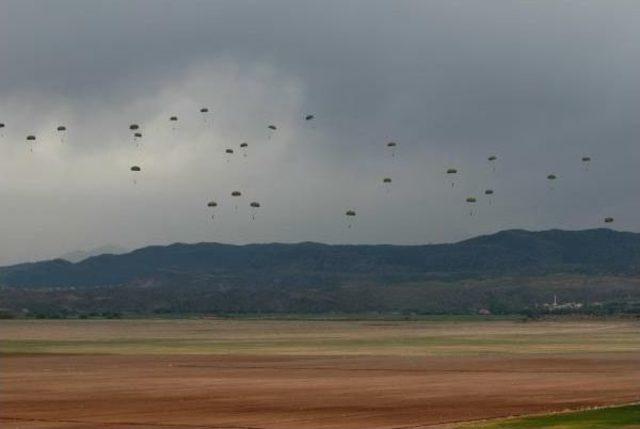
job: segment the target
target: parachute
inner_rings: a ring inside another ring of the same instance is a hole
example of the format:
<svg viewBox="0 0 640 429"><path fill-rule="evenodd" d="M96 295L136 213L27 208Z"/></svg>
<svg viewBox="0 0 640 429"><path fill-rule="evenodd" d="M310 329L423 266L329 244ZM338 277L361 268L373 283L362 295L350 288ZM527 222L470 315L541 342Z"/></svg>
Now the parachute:
<svg viewBox="0 0 640 429"><path fill-rule="evenodd" d="M169 120L171 123L171 127L172 131L175 131L176 129L176 124L178 120L178 117L176 116L171 116L170 115Z"/></svg>
<svg viewBox="0 0 640 429"><path fill-rule="evenodd" d="M202 107L200 110L201 116L202 114L203 123L206 125L208 122L207 118L209 111L210 110L206 107Z"/></svg>
<svg viewBox="0 0 640 429"><path fill-rule="evenodd" d="M60 135L60 142L63 143L64 143L66 131L66 126L62 125L61 125L56 128L57 131Z"/></svg>
<svg viewBox="0 0 640 429"><path fill-rule="evenodd" d="M143 136L142 135L140 132L134 132L133 135L133 143L137 145L135 146L139 146L138 139ZM136 131L140 129L140 125L134 123L129 125L129 130L132 131Z"/></svg>
<svg viewBox="0 0 640 429"><path fill-rule="evenodd" d="M258 209L261 207L261 203L255 201L250 203L251 213L251 219L254 220L257 214Z"/></svg>
<svg viewBox="0 0 640 429"><path fill-rule="evenodd" d="M233 149L227 148L225 151L225 153L229 154L233 154L234 153Z"/></svg>
<svg viewBox="0 0 640 429"><path fill-rule="evenodd" d="M174 122L178 121L178 117L176 116L171 116L169 119L169 121Z"/></svg>
<svg viewBox="0 0 640 429"><path fill-rule="evenodd" d="M5 124L4 123L0 123L0 129L4 128L5 126Z"/></svg>
<svg viewBox="0 0 640 429"><path fill-rule="evenodd" d="M466 200L467 203L470 204L475 204L477 201L478 200L474 197L467 197ZM473 213L473 209L471 206L469 213L470 216L473 216L474 212Z"/></svg>
<svg viewBox="0 0 640 429"><path fill-rule="evenodd" d="M308 114L304 116L304 120L309 123L313 121L315 119L315 115L313 114ZM315 129L315 126L312 125L311 128L314 129Z"/></svg>
<svg viewBox="0 0 640 429"><path fill-rule="evenodd" d="M496 155L492 155L487 158L487 159L492 166L492 170L494 173L496 169L495 164L496 159L497 161L497 157Z"/></svg>
<svg viewBox="0 0 640 429"><path fill-rule="evenodd" d="M277 128L275 125L271 124L267 127L269 131L268 137L267 137L269 141L271 139L274 133L277 129Z"/></svg>
<svg viewBox="0 0 640 429"><path fill-rule="evenodd" d="M446 170L446 174L448 175L457 175L458 171L458 170L454 168L450 168ZM451 183L451 184L452 189L455 185L455 180L453 176L452 176Z"/></svg>
<svg viewBox="0 0 640 429"><path fill-rule="evenodd" d="M612 223L614 222L614 218L612 217L606 217L604 220L605 223Z"/></svg>
<svg viewBox="0 0 640 429"><path fill-rule="evenodd" d="M34 145L36 140L36 136L34 135L28 135L26 138L27 143L30 145L30 151L33 152Z"/></svg>
<svg viewBox="0 0 640 429"><path fill-rule="evenodd" d="M354 210L347 210L345 213L346 218L347 216L348 224L348 228L351 228L352 226L352 221L351 219L355 218L356 214L356 211Z"/></svg>
<svg viewBox="0 0 640 429"><path fill-rule="evenodd" d="M550 174L546 176L549 183L549 189L552 190L554 189L553 183L557 178L558 177L554 174Z"/></svg>
<svg viewBox="0 0 640 429"><path fill-rule="evenodd" d="M227 163L228 162L230 162L231 158L231 157L234 153L234 150L230 148L226 148L228 149L225 149L225 154Z"/></svg>
<svg viewBox="0 0 640 429"><path fill-rule="evenodd" d="M390 192L391 182L392 184L392 179L389 177L384 177L382 181L385 188L386 193Z"/></svg>
<svg viewBox="0 0 640 429"><path fill-rule="evenodd" d="M492 197L494 193L495 192L491 189L486 189L484 192L485 195L489 197L489 205L492 205Z"/></svg>
<svg viewBox="0 0 640 429"><path fill-rule="evenodd" d="M215 219L215 210L218 205L218 203L214 201L210 201L207 203L207 207L211 209L211 218L212 220Z"/></svg>
<svg viewBox="0 0 640 429"><path fill-rule="evenodd" d="M235 198L242 196L242 193L239 191L233 191L232 193L231 191L231 196ZM234 207L234 210L237 211L238 207L237 202Z"/></svg>
<svg viewBox="0 0 640 429"><path fill-rule="evenodd" d="M243 157L247 157L248 143L244 142L240 144L240 148L242 149L243 153Z"/></svg>
<svg viewBox="0 0 640 429"><path fill-rule="evenodd" d="M141 172L142 171L140 166L135 165L130 167L130 170L134 176L133 181L134 185L137 184L137 180L135 176L136 174Z"/></svg>
<svg viewBox="0 0 640 429"><path fill-rule="evenodd" d="M2 131L5 128L5 124L4 123L0 123L0 137L3 137L4 135Z"/></svg>
<svg viewBox="0 0 640 429"><path fill-rule="evenodd" d="M582 162L584 166L584 168L587 172L589 169L589 164L591 161L591 157L589 156L583 156L581 159Z"/></svg>
<svg viewBox="0 0 640 429"><path fill-rule="evenodd" d="M391 142L387 142L386 146L389 150L393 159L395 156L395 152L397 145L397 143L393 141L389 141Z"/></svg>

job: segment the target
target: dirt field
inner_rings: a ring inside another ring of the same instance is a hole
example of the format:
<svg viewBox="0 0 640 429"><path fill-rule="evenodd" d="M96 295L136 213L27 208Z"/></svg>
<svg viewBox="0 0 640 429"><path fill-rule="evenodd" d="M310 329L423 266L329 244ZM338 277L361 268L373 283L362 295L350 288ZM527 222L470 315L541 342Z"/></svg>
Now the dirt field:
<svg viewBox="0 0 640 429"><path fill-rule="evenodd" d="M1 372L0 421L2 428L396 428L417 428L455 422L638 401L640 397L640 324L636 322L397 322L193 321L3 321L0 325Z"/></svg>

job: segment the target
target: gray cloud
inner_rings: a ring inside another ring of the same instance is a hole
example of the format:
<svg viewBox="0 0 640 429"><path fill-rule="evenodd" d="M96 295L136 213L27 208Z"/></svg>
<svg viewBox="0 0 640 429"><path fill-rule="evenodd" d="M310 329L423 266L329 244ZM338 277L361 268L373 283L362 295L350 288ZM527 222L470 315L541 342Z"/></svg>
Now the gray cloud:
<svg viewBox="0 0 640 429"><path fill-rule="evenodd" d="M131 247L176 241L300 241L416 243L453 240L506 228L583 228L599 226L604 215L615 216L619 228L637 230L639 174L640 95L636 79L640 74L640 5L633 1L522 1L338 1L320 2L280 1L72 1L44 2L19 0L0 3L0 121L8 124L0 141L0 236L0 263L36 259L110 243ZM489 186L497 192L491 206L483 197L471 218L463 200L468 195L478 195ZM250 142L249 156L226 161L222 151L243 141ZM136 149L126 128L131 121L143 125L143 148ZM211 223L203 204L213 197L222 202L217 221ZM245 205L253 197L264 204L257 220L250 223ZM355 227L347 230L342 214L350 206L359 212ZM236 212L227 194L238 187L247 195ZM453 191L443 172L450 165L462 171ZM144 166L139 185L133 185L127 169L134 163ZM213 125L205 125L197 110L202 104L212 107ZM62 121L70 127L65 143L59 141L54 127ZM23 139L29 132L38 134L36 149L30 154ZM395 160L383 148L390 138L400 143ZM172 132L166 118L173 113L181 116L178 130ZM392 192L386 194L380 182L383 176L393 176ZM551 191L544 176L554 171L560 178ZM306 111L318 114L314 127L301 120ZM492 153L500 155L495 173L485 160ZM578 162L584 154L594 157L588 172ZM265 126L274 121L280 128L270 140Z"/></svg>

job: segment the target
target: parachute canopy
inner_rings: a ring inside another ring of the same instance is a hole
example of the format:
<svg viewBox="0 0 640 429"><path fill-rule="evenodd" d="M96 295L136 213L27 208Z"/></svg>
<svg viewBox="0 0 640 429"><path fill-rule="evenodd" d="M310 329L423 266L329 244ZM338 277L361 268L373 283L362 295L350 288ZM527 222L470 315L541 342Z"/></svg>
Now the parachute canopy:
<svg viewBox="0 0 640 429"><path fill-rule="evenodd" d="M388 147L396 147L397 145L397 143L395 142L389 142L385 145Z"/></svg>
<svg viewBox="0 0 640 429"><path fill-rule="evenodd" d="M606 217L604 220L605 223L611 223L615 220L611 217Z"/></svg>
<svg viewBox="0 0 640 429"><path fill-rule="evenodd" d="M178 117L176 116L172 116L168 119L171 121L177 121L178 119Z"/></svg>
<svg viewBox="0 0 640 429"><path fill-rule="evenodd" d="M347 210L345 213L345 215L351 217L356 216L356 214L355 210Z"/></svg>
<svg viewBox="0 0 640 429"><path fill-rule="evenodd" d="M241 149L242 148L246 148L248 147L248 143L244 142L240 144Z"/></svg>
<svg viewBox="0 0 640 429"><path fill-rule="evenodd" d="M313 114L309 114L305 116L305 120L308 121L313 120L315 116Z"/></svg>
<svg viewBox="0 0 640 429"><path fill-rule="evenodd" d="M62 125L57 127L57 131L63 132L61 131L66 131L66 127Z"/></svg>
<svg viewBox="0 0 640 429"><path fill-rule="evenodd" d="M386 178L383 178L383 183L392 183L392 179L388 177L384 177Z"/></svg>
<svg viewBox="0 0 640 429"><path fill-rule="evenodd" d="M36 140L36 136L34 135L28 135L26 138L27 141L34 141Z"/></svg>
<svg viewBox="0 0 640 429"><path fill-rule="evenodd" d="M4 123L0 123L0 128L4 128L5 126L5 124Z"/></svg>
<svg viewBox="0 0 640 429"><path fill-rule="evenodd" d="M446 173L449 174L457 174L458 170L454 168L450 168L448 169L447 169Z"/></svg>
<svg viewBox="0 0 640 429"><path fill-rule="evenodd" d="M239 197L243 194L239 191L233 191L231 194L232 197Z"/></svg>
<svg viewBox="0 0 640 429"><path fill-rule="evenodd" d="M273 131L277 130L277 127L275 125L272 124L267 127L271 130L275 130Z"/></svg>
<svg viewBox="0 0 640 429"><path fill-rule="evenodd" d="M129 127L130 130L134 131L139 129L139 125L137 124L131 124Z"/></svg>
<svg viewBox="0 0 640 429"><path fill-rule="evenodd" d="M233 154L234 153L233 149L227 148L225 151L225 153L229 154Z"/></svg>
<svg viewBox="0 0 640 429"><path fill-rule="evenodd" d="M203 113L208 113L209 111L210 110L206 107L204 107L200 109L200 112Z"/></svg>
<svg viewBox="0 0 640 429"><path fill-rule="evenodd" d="M497 160L497 156L493 155L492 155L488 157L488 161L495 161Z"/></svg>
<svg viewBox="0 0 640 429"><path fill-rule="evenodd" d="M466 202L469 203L476 203L476 201L477 201L475 197L468 197L467 199L466 197Z"/></svg>
<svg viewBox="0 0 640 429"><path fill-rule="evenodd" d="M250 207L254 208L258 208L261 207L260 203L255 201L250 203Z"/></svg>
<svg viewBox="0 0 640 429"><path fill-rule="evenodd" d="M554 174L549 174L547 177L548 180L556 180L557 178L558 177Z"/></svg>
<svg viewBox="0 0 640 429"><path fill-rule="evenodd" d="M141 171L141 167L135 165L130 168L130 170L133 172L139 172Z"/></svg>
<svg viewBox="0 0 640 429"><path fill-rule="evenodd" d="M591 161L591 157L587 156L581 158L582 162L589 162Z"/></svg>
<svg viewBox="0 0 640 429"><path fill-rule="evenodd" d="M143 137L142 136L142 134L143 133L138 132L134 133L134 137L139 138Z"/></svg>
<svg viewBox="0 0 640 429"><path fill-rule="evenodd" d="M484 191L484 194L487 195L493 195L494 193L495 192L491 189L488 189Z"/></svg>
<svg viewBox="0 0 640 429"><path fill-rule="evenodd" d="M214 201L211 201L207 203L207 207L209 207L213 208L218 206L218 203Z"/></svg>

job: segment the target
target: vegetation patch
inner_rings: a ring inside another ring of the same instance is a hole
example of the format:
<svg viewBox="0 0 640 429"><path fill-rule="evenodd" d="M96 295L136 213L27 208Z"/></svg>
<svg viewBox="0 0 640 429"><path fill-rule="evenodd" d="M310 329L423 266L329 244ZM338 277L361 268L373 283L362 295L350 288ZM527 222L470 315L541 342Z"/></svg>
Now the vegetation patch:
<svg viewBox="0 0 640 429"><path fill-rule="evenodd" d="M614 407L567 413L509 419L498 422L483 424L464 425L459 428L490 429L635 429L640 428L640 405L631 405L627 406Z"/></svg>

